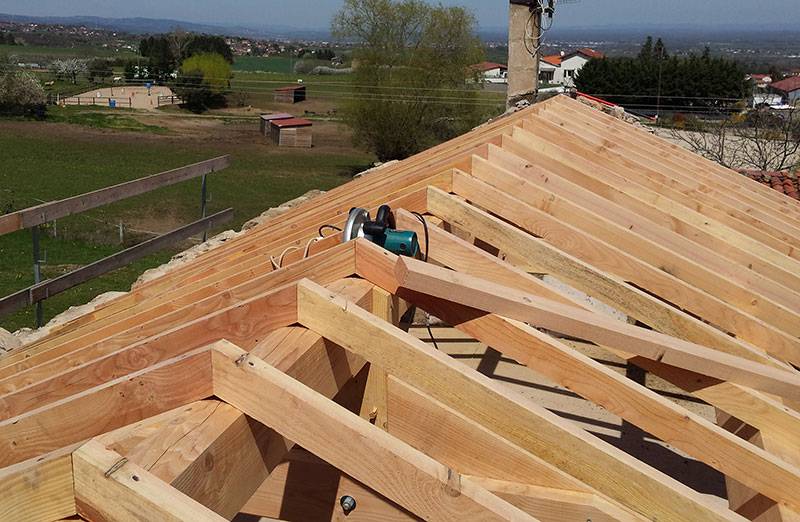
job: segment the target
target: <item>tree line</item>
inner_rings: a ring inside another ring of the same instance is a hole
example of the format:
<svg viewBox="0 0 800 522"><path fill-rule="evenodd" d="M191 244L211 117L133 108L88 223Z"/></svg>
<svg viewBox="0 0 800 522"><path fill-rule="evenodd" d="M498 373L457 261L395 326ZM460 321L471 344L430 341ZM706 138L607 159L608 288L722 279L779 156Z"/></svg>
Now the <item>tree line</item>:
<svg viewBox="0 0 800 522"><path fill-rule="evenodd" d="M708 47L699 55L671 56L660 38L654 43L651 36L644 43L639 54L635 58L617 57L590 60L583 68L575 81L577 89L588 94L597 95L620 105L652 111L659 106L669 111L693 110L709 111L725 109L748 95L749 87L745 79L746 74L739 62L721 57L712 56Z"/></svg>
<svg viewBox="0 0 800 522"><path fill-rule="evenodd" d="M196 55L205 54L215 54L221 56L228 64L232 64L234 60L233 51L223 38L218 36L188 33L177 31L171 34L151 36L140 41L139 48L140 55L148 60L146 64L149 79L160 81L168 81L186 60Z"/></svg>
<svg viewBox="0 0 800 522"><path fill-rule="evenodd" d="M16 40L14 36L11 32L4 32L0 34L0 45L10 45L12 46L17 45Z"/></svg>

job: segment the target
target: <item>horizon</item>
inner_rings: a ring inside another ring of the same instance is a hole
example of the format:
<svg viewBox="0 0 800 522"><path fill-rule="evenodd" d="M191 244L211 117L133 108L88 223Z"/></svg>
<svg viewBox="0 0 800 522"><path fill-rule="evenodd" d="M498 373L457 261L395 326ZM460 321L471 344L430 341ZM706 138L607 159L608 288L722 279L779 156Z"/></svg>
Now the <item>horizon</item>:
<svg viewBox="0 0 800 522"><path fill-rule="evenodd" d="M65 14L62 0L40 0L34 5L8 0L0 0L0 13L16 16L47 17L92 17L117 19L138 18L165 20L230 28L238 27L252 29L279 27L310 31L329 31L329 20L342 4L342 0L240 0L233 6L214 0L195 0L191 14L176 0L145 0L135 3L114 0L101 3L94 0L74 0L70 2L70 12ZM667 6L660 1L611 0L584 0L582 2L558 5L553 30L583 30L680 28L711 31L730 29L760 31L768 30L783 31L795 29L800 25L800 13L791 7L797 0L774 0L768 11L744 0L709 0L699 7L691 0L675 0ZM486 32L505 30L507 26L507 0L443 0L442 4L464 6L475 14L480 30ZM499 10L493 3L501 1L504 8ZM742 23L741 20L757 20L757 23ZM276 16L269 7L282 14ZM214 13L205 16L202 12Z"/></svg>

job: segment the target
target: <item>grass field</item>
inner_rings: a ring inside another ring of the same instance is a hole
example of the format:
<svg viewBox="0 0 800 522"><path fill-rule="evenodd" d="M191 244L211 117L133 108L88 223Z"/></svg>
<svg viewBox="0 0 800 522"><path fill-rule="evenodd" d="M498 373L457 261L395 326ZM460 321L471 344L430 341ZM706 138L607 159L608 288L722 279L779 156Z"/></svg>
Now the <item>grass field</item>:
<svg viewBox="0 0 800 522"><path fill-rule="evenodd" d="M117 52L116 50L93 46L69 47L58 47L15 45L0 45L0 55L17 56L24 59L24 61L31 61L30 57L43 58L82 58L101 57L108 58L117 57L132 58L137 55L131 51Z"/></svg>
<svg viewBox="0 0 800 522"><path fill-rule="evenodd" d="M273 108L273 90L279 87L296 83L300 79L307 88L307 102L289 107L289 111L302 111L307 110L318 113L333 112L348 102L357 98L358 94L355 88L353 75L298 75L263 72L254 72L238 71L231 82L233 96L240 97L247 104L263 108ZM476 103L483 112L486 119L501 113L505 110L505 92L483 89L478 91ZM387 88L379 92L379 97L387 101L402 98L404 93L399 89ZM431 97L444 99L448 96L452 95L452 91L434 92L430 93Z"/></svg>
<svg viewBox="0 0 800 522"><path fill-rule="evenodd" d="M312 66L323 65L330 65L330 61L320 60L313 60L274 56L267 57L245 56L237 56L233 66L235 72L241 71L246 72L262 72L286 74L294 74L294 68L297 63L301 61Z"/></svg>
<svg viewBox="0 0 800 522"><path fill-rule="evenodd" d="M0 212L22 208L96 189L224 154L232 154L232 167L209 177L209 213L232 207L236 210L235 222L225 228L239 228L241 224L267 209L294 198L313 188L329 189L349 180L352 174L369 166L374 158L350 147L346 137L333 128L327 141L339 140L327 145L323 135L321 147L310 150L283 150L267 145L258 134L256 121L246 124L227 124L216 120L198 119L197 126L203 131L195 137L186 137L183 128L168 129L164 135L133 129L126 132L111 129L64 123L0 121ZM118 224L121 220L127 229L126 242L143 239L148 236L130 232L130 228L148 231L163 232L199 218L199 180L193 180L57 221L58 238L45 238L43 246L47 251L46 277L57 274L65 268L75 268L120 250L125 246L118 244ZM143 270L161 264L178 249L153 256L46 301L45 314L48 319L70 306L81 304L108 290L126 290ZM32 284L30 231L0 236L0 295L6 295ZM33 325L32 309L0 319L0 326L10 330ZM90 111L84 115L70 114L68 119L97 118L101 111Z"/></svg>
<svg viewBox="0 0 800 522"><path fill-rule="evenodd" d="M101 107L88 107L70 106L62 107L50 106L48 110L48 123L67 123L101 129L109 129L133 132L146 132L158 134L168 134L169 130L164 127L145 123L134 117L135 111L120 108L110 111Z"/></svg>

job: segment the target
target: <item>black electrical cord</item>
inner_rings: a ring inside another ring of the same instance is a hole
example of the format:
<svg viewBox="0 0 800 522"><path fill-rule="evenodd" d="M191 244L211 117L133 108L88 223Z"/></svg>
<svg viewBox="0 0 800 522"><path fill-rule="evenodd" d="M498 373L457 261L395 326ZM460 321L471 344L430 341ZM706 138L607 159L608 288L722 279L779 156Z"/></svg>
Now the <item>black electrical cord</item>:
<svg viewBox="0 0 800 522"><path fill-rule="evenodd" d="M424 262L428 262L429 244L429 235L428 226L426 221L423 215L417 212L412 212L413 215L422 223L424 232L425 249L423 259ZM435 338L432 330L430 324L429 315L426 319L426 327L432 342L434 346L437 351L441 351Z"/></svg>
<svg viewBox="0 0 800 522"><path fill-rule="evenodd" d="M422 223L424 232L425 248L423 260L424 262L428 262L429 238L429 233L427 223L424 217L421 213L415 212L411 213Z"/></svg>
<svg viewBox="0 0 800 522"><path fill-rule="evenodd" d="M325 237L323 231L326 229L331 229L342 233L342 229L334 225L328 224L326 224L321 226L318 230L318 234L319 236L324 238Z"/></svg>

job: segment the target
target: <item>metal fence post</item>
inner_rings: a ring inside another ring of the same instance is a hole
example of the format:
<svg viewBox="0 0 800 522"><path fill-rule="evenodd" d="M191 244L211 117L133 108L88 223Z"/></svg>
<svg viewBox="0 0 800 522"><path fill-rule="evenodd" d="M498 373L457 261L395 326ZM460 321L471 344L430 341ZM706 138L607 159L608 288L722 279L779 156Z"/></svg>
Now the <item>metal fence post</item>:
<svg viewBox="0 0 800 522"><path fill-rule="evenodd" d="M201 219L206 217L207 205L207 175L204 174L202 177L201 188ZM208 233L206 228L203 233L203 242L207 241L207 237Z"/></svg>
<svg viewBox="0 0 800 522"><path fill-rule="evenodd" d="M38 224L37 226L32 227L33 262L34 283L37 284L41 282L41 266L40 243L40 230ZM42 301L38 301L36 304L36 328L41 328L43 321L43 308Z"/></svg>

